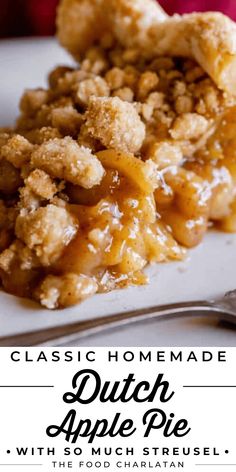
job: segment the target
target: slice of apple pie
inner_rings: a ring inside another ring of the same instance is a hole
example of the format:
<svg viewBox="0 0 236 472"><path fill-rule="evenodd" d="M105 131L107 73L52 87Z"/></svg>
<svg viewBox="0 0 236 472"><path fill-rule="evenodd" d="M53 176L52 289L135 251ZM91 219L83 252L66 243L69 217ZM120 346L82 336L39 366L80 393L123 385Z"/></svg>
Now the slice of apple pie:
<svg viewBox="0 0 236 472"><path fill-rule="evenodd" d="M76 304L92 294L148 281L143 270L148 263L183 259L186 250L200 243L209 226L232 232L236 232L236 25L222 14L210 13L168 17L155 1L148 0L63 0L58 10L58 35L61 42L80 62L76 68L60 66L50 72L47 89L26 90L20 102L20 115L14 129L2 129L0 135L0 279L5 290L21 297L31 297L50 309Z"/></svg>

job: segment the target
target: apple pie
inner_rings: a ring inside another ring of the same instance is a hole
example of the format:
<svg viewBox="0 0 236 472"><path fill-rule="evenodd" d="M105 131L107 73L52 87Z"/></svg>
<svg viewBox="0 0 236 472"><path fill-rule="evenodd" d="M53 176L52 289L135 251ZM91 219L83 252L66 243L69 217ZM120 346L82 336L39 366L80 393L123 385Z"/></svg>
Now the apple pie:
<svg viewBox="0 0 236 472"><path fill-rule="evenodd" d="M229 232L236 232L236 24L220 13L202 13L168 17L154 0L62 0L58 10L58 38L79 63L76 67L58 66L48 76L48 89L25 90L20 102L20 114L14 127L0 130L0 278L4 291L22 297L30 297L49 309L71 306L96 293L104 292L134 284L139 285L148 282L144 270L148 264L184 259L187 248L197 246L210 226Z"/></svg>

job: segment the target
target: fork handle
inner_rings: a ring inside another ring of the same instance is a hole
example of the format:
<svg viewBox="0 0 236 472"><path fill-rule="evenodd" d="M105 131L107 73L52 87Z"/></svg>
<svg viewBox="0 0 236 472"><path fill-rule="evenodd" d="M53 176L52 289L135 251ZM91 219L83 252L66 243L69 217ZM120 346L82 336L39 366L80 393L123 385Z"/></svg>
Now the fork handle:
<svg viewBox="0 0 236 472"><path fill-rule="evenodd" d="M209 302L197 301L199 302L189 302L158 306L126 312L116 314L98 318L82 321L72 324L46 329L10 336L0 338L0 347L23 346L55 346L65 345L79 339L105 331L110 329L122 327L132 324L148 320L157 319L155 320L170 319L177 317L186 317L187 314L192 317L201 316L215 317L221 315L227 321L232 321L230 315L224 314L222 309L213 303Z"/></svg>

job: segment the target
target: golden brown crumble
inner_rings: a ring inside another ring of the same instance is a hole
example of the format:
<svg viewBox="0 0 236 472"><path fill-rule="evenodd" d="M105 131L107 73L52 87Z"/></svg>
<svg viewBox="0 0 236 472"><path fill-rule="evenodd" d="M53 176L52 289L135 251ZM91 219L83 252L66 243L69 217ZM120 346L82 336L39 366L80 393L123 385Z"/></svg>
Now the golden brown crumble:
<svg viewBox="0 0 236 472"><path fill-rule="evenodd" d="M70 274L69 273L62 276L47 275L35 292L35 298L44 306L49 309L53 309L61 307L66 307L77 304L92 295L96 293L98 288L96 282L93 278L84 275Z"/></svg>
<svg viewBox="0 0 236 472"><path fill-rule="evenodd" d="M52 111L51 117L52 117L52 128L58 130L59 135L51 137L60 137L60 135L65 136L70 136L77 137L79 133L81 126L83 122L82 114L78 113L72 105L67 105L69 106L54 108Z"/></svg>
<svg viewBox="0 0 236 472"><path fill-rule="evenodd" d="M88 106L91 96L100 97L109 97L110 93L110 89L107 82L101 77L97 76L97 77L87 79L78 83L75 87L75 101L80 105L86 107Z"/></svg>
<svg viewBox="0 0 236 472"><path fill-rule="evenodd" d="M135 153L139 151L145 138L145 127L133 105L116 97L113 98L91 97L85 117L86 119L86 128L89 135L98 140L107 148L111 148L127 152Z"/></svg>
<svg viewBox="0 0 236 472"><path fill-rule="evenodd" d="M124 101L132 103L134 99L134 93L132 89L128 87L123 87L118 89L113 92L113 97L117 97Z"/></svg>
<svg viewBox="0 0 236 472"><path fill-rule="evenodd" d="M183 113L174 120L172 128L170 131L170 136L176 140L195 140L199 138L204 135L207 130L210 123L205 117L195 113Z"/></svg>
<svg viewBox="0 0 236 472"><path fill-rule="evenodd" d="M93 155L89 148L81 147L71 137L66 137L61 139L56 138L48 141L42 144L32 153L31 160L31 166L34 168L43 170L53 177L65 180L88 189L100 183L104 174L104 170L101 164L95 155Z"/></svg>
<svg viewBox="0 0 236 472"><path fill-rule="evenodd" d="M115 67L111 69L106 73L105 78L106 81L112 92L113 91L122 88L125 84L125 71L117 67Z"/></svg>
<svg viewBox="0 0 236 472"><path fill-rule="evenodd" d="M49 309L73 305L94 294L133 284L144 284L147 279L142 271L148 263L182 259L186 248L199 244L210 224L226 231L236 232L236 99L232 89L232 72L236 51L229 35L235 36L235 25L220 14L196 14L169 18L155 2L147 0L63 0L59 9L59 39L81 62L80 67L57 66L49 75L47 89L26 90L20 102L20 114L15 129L0 129L0 277L4 289L13 294L32 297ZM216 66L219 49L222 53L220 71Z"/></svg>
<svg viewBox="0 0 236 472"><path fill-rule="evenodd" d="M78 228L78 222L74 216L65 208L61 208L54 205L50 204L45 207L42 207L32 212L28 212L22 209L16 220L15 232L18 239L25 243L28 248L33 252L43 266L48 266L53 264L60 256L63 251L64 247L68 245L76 233Z"/></svg>
<svg viewBox="0 0 236 472"><path fill-rule="evenodd" d="M28 186L35 194L44 199L51 200L53 197L57 192L57 187L50 176L42 170L38 169L35 169L35 170L31 172L24 182L26 187Z"/></svg>
<svg viewBox="0 0 236 472"><path fill-rule="evenodd" d="M46 90L40 89L36 89L38 90L27 90L22 97L20 103L20 110L28 116L34 116L35 113L44 105L48 102L48 93Z"/></svg>
<svg viewBox="0 0 236 472"><path fill-rule="evenodd" d="M31 154L33 149L33 145L26 139L23 136L17 135L12 136L1 149L1 154L2 158L4 158L9 162L15 167L21 169L30 159Z"/></svg>

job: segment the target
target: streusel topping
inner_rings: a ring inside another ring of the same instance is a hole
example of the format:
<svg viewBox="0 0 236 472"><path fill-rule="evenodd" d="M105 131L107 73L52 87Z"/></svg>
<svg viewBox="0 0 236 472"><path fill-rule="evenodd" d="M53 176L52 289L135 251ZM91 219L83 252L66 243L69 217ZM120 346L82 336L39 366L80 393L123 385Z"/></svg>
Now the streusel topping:
<svg viewBox="0 0 236 472"><path fill-rule="evenodd" d="M83 13L77 37L71 36L70 49L83 60L77 68L59 66L50 73L47 89L26 90L20 102L20 115L14 129L3 129L0 134L0 279L5 290L19 296L33 298L49 309L64 307L80 302L91 295L131 284L144 284L147 278L143 271L148 263L182 259L186 248L199 244L210 224L228 231L236 231L236 97L225 87L218 87L214 68L204 68L201 61L196 61L196 54L162 54L145 54L145 45L158 36L161 22L177 22L175 34L186 28L184 37L196 36L200 23L205 27L203 38L213 27L216 16L184 17L183 22L178 18L171 20L153 3L144 4L143 0L111 2L115 34L100 15L100 9L105 0L98 0L86 1L64 0L64 6L71 2L71 12ZM221 38L225 46L230 47L221 30L216 41L217 46ZM66 43L70 31L65 29L60 38ZM134 36L124 44L126 33L134 30ZM157 13L155 35L153 31L153 10ZM131 21L124 23L124 13ZM124 32L123 40L119 41L120 32ZM167 41L170 29L162 41ZM95 25L94 18L102 21ZM142 40L140 49L135 46Z"/></svg>

